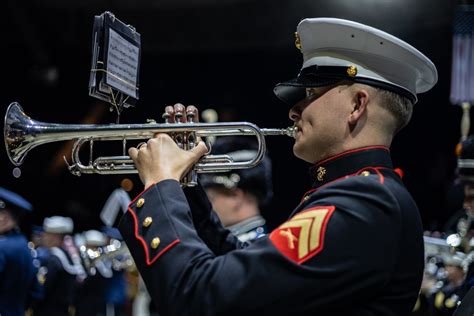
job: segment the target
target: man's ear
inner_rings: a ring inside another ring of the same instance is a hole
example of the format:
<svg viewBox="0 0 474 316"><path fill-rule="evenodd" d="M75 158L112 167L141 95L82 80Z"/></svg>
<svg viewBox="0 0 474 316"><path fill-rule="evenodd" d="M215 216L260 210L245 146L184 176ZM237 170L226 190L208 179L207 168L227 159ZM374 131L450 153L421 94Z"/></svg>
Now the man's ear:
<svg viewBox="0 0 474 316"><path fill-rule="evenodd" d="M239 188L234 188L232 189L231 190L231 194L233 205L234 210L239 210L241 207L243 203L244 199L244 195L245 195L243 190Z"/></svg>
<svg viewBox="0 0 474 316"><path fill-rule="evenodd" d="M359 120L365 112L368 104L370 95L366 89L357 89L354 93L352 100L352 110L348 119L349 124L351 125L355 125Z"/></svg>

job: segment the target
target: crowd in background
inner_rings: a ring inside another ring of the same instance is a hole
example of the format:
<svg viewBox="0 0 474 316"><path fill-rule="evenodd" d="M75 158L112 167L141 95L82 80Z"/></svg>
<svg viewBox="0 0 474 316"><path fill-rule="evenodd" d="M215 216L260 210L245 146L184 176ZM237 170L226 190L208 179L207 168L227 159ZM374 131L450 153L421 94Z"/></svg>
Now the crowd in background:
<svg viewBox="0 0 474 316"><path fill-rule="evenodd" d="M426 231L424 236L425 242L425 270L419 298L414 309L414 315L453 315L468 292L474 284L474 176L474 170L470 164L474 156L474 137L470 136L462 142L458 156L458 166L457 170L458 176L454 185L462 190L463 199L461 208L453 211L450 218L439 231Z"/></svg>
<svg viewBox="0 0 474 316"><path fill-rule="evenodd" d="M138 282L139 276L128 250L116 228L105 225L99 229L80 232L74 232L74 222L70 217L58 216L45 217L43 225L32 227L30 239L20 231L20 221L27 213L32 211L33 206L19 195L4 188L0 189L0 316L19 315L43 315L47 316L62 315L150 315L150 302L134 301L145 288L139 288Z"/></svg>

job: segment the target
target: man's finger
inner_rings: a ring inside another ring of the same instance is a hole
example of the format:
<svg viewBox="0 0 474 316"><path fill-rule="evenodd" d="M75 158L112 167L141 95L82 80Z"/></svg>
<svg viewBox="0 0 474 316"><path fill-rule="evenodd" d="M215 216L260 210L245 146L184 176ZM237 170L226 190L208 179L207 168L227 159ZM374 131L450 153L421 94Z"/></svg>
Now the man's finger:
<svg viewBox="0 0 474 316"><path fill-rule="evenodd" d="M199 122L199 112L197 108L193 105L189 105L186 109L186 113L188 120L188 121L193 122Z"/></svg>
<svg viewBox="0 0 474 316"><path fill-rule="evenodd" d="M153 138L149 139L147 143L149 145L163 144L164 142L175 143L175 142L171 136L169 134L161 132L157 132L159 133L155 133Z"/></svg>
<svg viewBox="0 0 474 316"><path fill-rule="evenodd" d="M174 107L172 106L166 106L165 109L165 113L164 111L163 118L165 119L165 123L169 123L174 122L174 116L175 112L174 111Z"/></svg>
<svg viewBox="0 0 474 316"><path fill-rule="evenodd" d="M129 155L134 162L135 162L138 154L138 152L137 148L133 147L130 147L128 150Z"/></svg>
<svg viewBox="0 0 474 316"><path fill-rule="evenodd" d="M199 158L206 154L208 152L208 148L207 147L203 141L200 141L195 147L190 150L193 153Z"/></svg>
<svg viewBox="0 0 474 316"><path fill-rule="evenodd" d="M176 123L181 122L183 123L186 122L185 107L184 105L180 103L176 103L174 106L175 117L175 121Z"/></svg>

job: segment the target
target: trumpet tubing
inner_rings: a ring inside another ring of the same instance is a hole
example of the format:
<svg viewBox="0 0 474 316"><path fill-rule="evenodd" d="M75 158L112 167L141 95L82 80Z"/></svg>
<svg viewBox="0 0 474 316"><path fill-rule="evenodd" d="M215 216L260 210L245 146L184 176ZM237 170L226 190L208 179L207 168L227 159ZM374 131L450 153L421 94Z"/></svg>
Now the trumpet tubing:
<svg viewBox="0 0 474 316"><path fill-rule="evenodd" d="M290 127L285 129L261 129L254 124L247 122L195 123L167 123L121 124L60 124L35 121L25 114L19 103L14 102L9 105L5 116L4 129L4 140L9 159L16 166L21 165L30 150L40 145L59 141L76 140L73 147L72 158L73 164L68 168L72 173L78 175L82 173L115 174L138 173L129 156L120 156L100 157L86 165L82 164L79 159L79 152L82 145L87 142L91 142L91 157L93 141L122 141L125 145L126 140L142 140L152 138L157 133L166 133L176 135L195 135L192 137L243 136L247 135L256 137L258 144L258 149L255 157L247 161L236 162L226 155L206 155L194 167L194 172L216 172L255 167L262 159L266 150L265 136L278 135L294 136L294 128Z"/></svg>

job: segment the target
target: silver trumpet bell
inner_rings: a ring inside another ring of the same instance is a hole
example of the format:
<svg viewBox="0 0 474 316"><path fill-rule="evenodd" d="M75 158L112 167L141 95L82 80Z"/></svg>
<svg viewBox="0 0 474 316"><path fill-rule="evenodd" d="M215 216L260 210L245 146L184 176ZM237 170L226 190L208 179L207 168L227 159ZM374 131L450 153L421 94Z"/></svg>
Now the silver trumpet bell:
<svg viewBox="0 0 474 316"><path fill-rule="evenodd" d="M258 149L254 157L246 161L235 161L228 155L204 155L193 168L192 173L223 172L235 169L252 168L259 164L263 158L266 150L265 136L274 135L282 135L294 137L295 128L291 127L284 129L262 129L249 122L192 123L157 123L131 124L60 124L35 121L25 114L22 108L16 101L9 105L5 116L4 127L4 139L7 153L10 160L15 166L20 166L30 150L40 145L58 141L75 140L72 152L72 163L68 165L69 171L73 174L78 176L82 174L123 174L138 173L130 157L124 154L127 140L147 140L153 137L157 133L169 133L182 149L190 149L195 146L196 138L224 136L255 136L258 143ZM118 156L99 157L93 160L93 141L123 141L123 154ZM78 157L82 144L90 142L90 156L88 164L83 164ZM193 180L189 180L185 185L191 186L195 184L195 175Z"/></svg>

